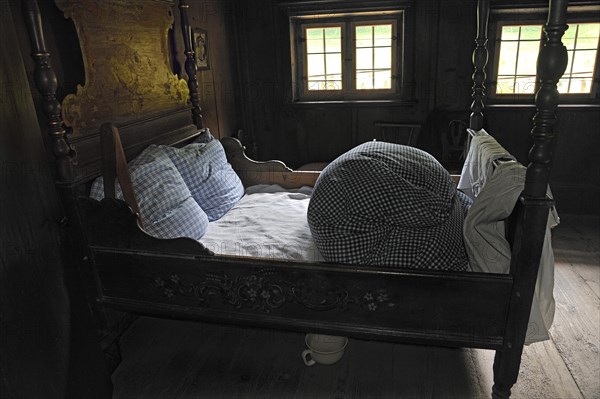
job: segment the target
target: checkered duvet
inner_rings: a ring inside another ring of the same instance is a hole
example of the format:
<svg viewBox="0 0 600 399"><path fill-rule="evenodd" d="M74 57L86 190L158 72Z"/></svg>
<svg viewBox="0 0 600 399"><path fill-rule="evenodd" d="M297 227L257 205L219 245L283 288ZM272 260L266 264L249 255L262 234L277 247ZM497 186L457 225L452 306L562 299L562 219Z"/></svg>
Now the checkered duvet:
<svg viewBox="0 0 600 399"><path fill-rule="evenodd" d="M320 252L327 261L343 263L386 266L397 268L415 268L441 270L469 270L468 260L464 247L462 229L465 213L471 201L456 189L448 172L430 155L416 148L382 142L370 142L361 145L340 156L324 169L316 184L308 209L308 221L313 237Z"/></svg>

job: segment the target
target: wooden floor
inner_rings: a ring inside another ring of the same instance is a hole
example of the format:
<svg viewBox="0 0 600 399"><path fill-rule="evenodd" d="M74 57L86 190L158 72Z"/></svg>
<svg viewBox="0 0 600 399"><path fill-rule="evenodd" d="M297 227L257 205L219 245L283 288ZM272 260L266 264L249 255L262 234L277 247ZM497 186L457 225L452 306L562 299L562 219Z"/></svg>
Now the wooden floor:
<svg viewBox="0 0 600 399"><path fill-rule="evenodd" d="M144 398L332 398L485 398L491 396L493 352L482 350L437 348L364 341L351 339L343 359L335 365L306 367L299 355L304 348L303 334L297 333L147 318L139 318L121 341L123 361L113 375L115 399ZM524 352L519 380L513 390L513 398L567 399L574 398L600 398L600 218L563 216L561 225L554 230L553 242L556 259L555 283L556 315L551 332L552 340L527 346Z"/></svg>

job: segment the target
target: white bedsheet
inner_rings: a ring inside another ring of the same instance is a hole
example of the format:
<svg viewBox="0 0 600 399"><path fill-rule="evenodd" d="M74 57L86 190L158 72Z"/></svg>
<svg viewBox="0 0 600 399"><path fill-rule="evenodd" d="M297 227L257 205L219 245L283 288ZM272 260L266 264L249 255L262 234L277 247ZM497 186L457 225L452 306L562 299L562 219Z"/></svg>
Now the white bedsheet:
<svg viewBox="0 0 600 399"><path fill-rule="evenodd" d="M246 256L266 258L316 262L323 260L315 245L308 226L306 214L312 188L306 187L295 190L287 190L277 185L259 185L248 187L244 196L239 202L220 219L210 223L207 231L200 241L209 249L217 254L237 256Z"/></svg>

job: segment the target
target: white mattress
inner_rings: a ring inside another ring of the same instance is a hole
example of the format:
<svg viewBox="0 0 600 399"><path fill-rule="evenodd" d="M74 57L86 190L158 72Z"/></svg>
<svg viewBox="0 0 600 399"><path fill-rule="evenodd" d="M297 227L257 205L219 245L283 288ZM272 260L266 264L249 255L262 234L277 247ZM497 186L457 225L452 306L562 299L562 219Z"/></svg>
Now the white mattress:
<svg viewBox="0 0 600 399"><path fill-rule="evenodd" d="M287 190L277 185L259 185L246 188L246 193L239 202L220 219L210 223L207 231L200 241L209 249L217 254L315 262L323 260L315 245L307 222L306 213L312 191L312 187L302 187L301 189Z"/></svg>

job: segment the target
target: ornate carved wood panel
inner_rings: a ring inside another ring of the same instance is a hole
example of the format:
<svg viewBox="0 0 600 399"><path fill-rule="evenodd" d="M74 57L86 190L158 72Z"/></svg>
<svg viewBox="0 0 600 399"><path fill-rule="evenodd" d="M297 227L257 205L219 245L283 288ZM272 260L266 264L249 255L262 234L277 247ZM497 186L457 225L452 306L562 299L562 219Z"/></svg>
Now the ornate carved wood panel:
<svg viewBox="0 0 600 399"><path fill-rule="evenodd" d="M98 128L101 123L109 120L116 122L133 120L158 112L186 105L189 95L187 84L172 72L168 43L168 32L174 20L171 1L158 0L55 0L65 17L73 19L78 34L85 68L85 85L77 87L77 93L68 95L64 98L62 112L65 123L73 129L74 134L82 134Z"/></svg>

